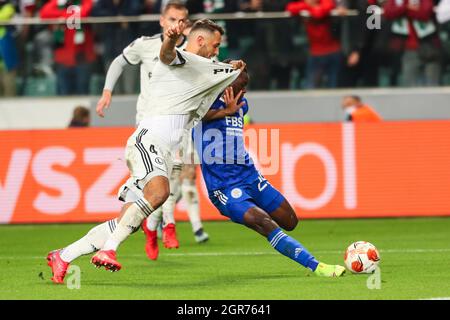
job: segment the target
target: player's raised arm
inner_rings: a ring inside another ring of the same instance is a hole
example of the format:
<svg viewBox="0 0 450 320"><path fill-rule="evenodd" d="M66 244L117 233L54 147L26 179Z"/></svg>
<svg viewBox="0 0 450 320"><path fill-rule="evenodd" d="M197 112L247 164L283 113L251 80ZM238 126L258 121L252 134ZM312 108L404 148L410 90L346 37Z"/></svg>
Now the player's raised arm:
<svg viewBox="0 0 450 320"><path fill-rule="evenodd" d="M167 65L173 62L176 57L176 49L175 49L178 39L183 36L183 32L186 26L184 21L180 21L177 25L171 27L165 32L164 37L164 41L163 41L160 53L160 61Z"/></svg>

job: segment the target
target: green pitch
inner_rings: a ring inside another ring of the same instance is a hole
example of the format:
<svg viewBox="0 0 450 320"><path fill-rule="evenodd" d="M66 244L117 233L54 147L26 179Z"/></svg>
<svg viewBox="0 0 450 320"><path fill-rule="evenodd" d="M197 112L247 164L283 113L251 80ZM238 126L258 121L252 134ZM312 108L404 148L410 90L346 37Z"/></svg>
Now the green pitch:
<svg viewBox="0 0 450 320"><path fill-rule="evenodd" d="M200 245L195 243L188 223L178 223L178 233L181 246L177 251L161 248L159 261L148 261L144 252L144 235L140 232L134 235L120 248L118 258L124 268L116 273L95 269L89 262L90 255L83 257L73 262L81 269L80 289L70 289L65 285L56 285L50 282L50 268L46 266L45 257L48 251L68 244L86 233L92 225L29 225L0 227L0 299L418 299L450 297L450 218L418 218L410 219L311 220L302 221L296 230L289 233L305 245L319 260L332 264L343 264L344 249L353 241L362 240L370 241L378 247L381 255L380 282L371 277L370 287L379 287L370 290L367 286L368 275L355 275L348 273L342 278L320 278L275 251L266 240L252 231L230 222L206 222L205 227L211 239L208 243Z"/></svg>

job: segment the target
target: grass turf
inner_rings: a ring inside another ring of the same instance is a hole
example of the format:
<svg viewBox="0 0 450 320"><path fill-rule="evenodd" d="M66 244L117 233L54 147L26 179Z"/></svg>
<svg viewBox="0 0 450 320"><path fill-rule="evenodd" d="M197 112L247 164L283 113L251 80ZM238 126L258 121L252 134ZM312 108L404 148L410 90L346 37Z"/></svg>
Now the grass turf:
<svg viewBox="0 0 450 320"><path fill-rule="evenodd" d="M355 275L347 273L343 278L320 278L275 251L264 238L252 231L230 222L205 222L205 229L210 235L210 242L200 245L195 243L188 223L178 223L177 229L181 247L177 250L160 249L160 258L156 261L148 260L143 249L145 236L140 232L134 235L120 247L118 258L124 267L120 272L112 273L95 269L89 262L90 256L81 257L72 264L81 267L81 289L69 289L64 285L56 285L51 282L51 270L46 265L45 257L48 251L68 244L86 233L92 225L28 225L0 226L0 299L295 299L412 299L450 297L450 218L415 218L409 219L310 220L302 221L295 231L289 233L309 249L319 260L333 264L343 264L343 252L352 241L365 240L374 243L381 252L381 288L369 290L366 284L369 275Z"/></svg>

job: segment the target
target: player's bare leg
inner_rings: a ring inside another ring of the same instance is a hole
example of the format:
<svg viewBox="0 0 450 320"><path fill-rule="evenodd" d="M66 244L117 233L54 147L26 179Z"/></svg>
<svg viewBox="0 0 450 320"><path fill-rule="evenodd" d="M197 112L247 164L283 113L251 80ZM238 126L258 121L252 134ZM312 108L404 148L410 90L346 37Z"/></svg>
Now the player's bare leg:
<svg viewBox="0 0 450 320"><path fill-rule="evenodd" d="M143 190L143 196L128 207L114 231L108 239L102 249L95 254L91 260L91 263L98 267L105 267L105 269L113 272L121 270L121 265L116 258L116 252L119 245L128 238L128 236L137 231L139 228L143 220L149 216L154 210L158 208L166 201L169 194L169 182L167 178L163 176L155 176L145 186Z"/></svg>
<svg viewBox="0 0 450 320"><path fill-rule="evenodd" d="M284 200L281 204L279 208L278 208L273 212L270 213L270 217L282 228L285 230L290 231L294 230L298 223L298 218L295 212L291 206L288 201Z"/></svg>
<svg viewBox="0 0 450 320"><path fill-rule="evenodd" d="M204 231L200 215L199 206L199 202L198 191L196 185L196 165L192 164L188 164L184 166L182 173L182 177L181 190L182 198L185 202L187 206L187 210L195 240L199 243L203 243L209 240L209 235Z"/></svg>
<svg viewBox="0 0 450 320"><path fill-rule="evenodd" d="M316 260L313 255L310 254L302 244L284 233L270 215L260 208L255 206L249 209L244 216L244 224L267 238L270 243L277 251L309 269L319 276L330 277L337 277L342 276L345 272L345 268L338 265L327 265ZM283 210L282 208L279 213Z"/></svg>

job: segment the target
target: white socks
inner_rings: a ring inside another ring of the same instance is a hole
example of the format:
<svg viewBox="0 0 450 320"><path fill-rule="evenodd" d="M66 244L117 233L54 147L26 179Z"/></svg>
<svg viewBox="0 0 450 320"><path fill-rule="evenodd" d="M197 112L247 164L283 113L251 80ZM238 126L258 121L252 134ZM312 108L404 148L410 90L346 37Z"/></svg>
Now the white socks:
<svg viewBox="0 0 450 320"><path fill-rule="evenodd" d="M146 220L146 224L148 229L151 231L156 231L158 226L162 220L162 216L163 210L162 212L162 207L160 207L154 211Z"/></svg>
<svg viewBox="0 0 450 320"><path fill-rule="evenodd" d="M169 224L175 224L174 213L176 203L177 199L177 195L171 191L170 195L166 201L162 206L162 213L163 227L167 226ZM172 188L172 184L171 182L171 186Z"/></svg>
<svg viewBox="0 0 450 320"><path fill-rule="evenodd" d="M140 226L142 221L146 218L151 215L154 210L148 201L143 198L136 201L128 208L118 224L116 228L102 248L102 250L112 250L116 251L119 245L130 235L138 230Z"/></svg>
<svg viewBox="0 0 450 320"><path fill-rule="evenodd" d="M181 189L182 196L187 205L187 210L188 214L192 227L194 233L203 227L200 216L199 209L198 192L194 181L186 179L184 179L182 184Z"/></svg>
<svg viewBox="0 0 450 320"><path fill-rule="evenodd" d="M83 237L75 242L71 244L62 250L60 254L63 261L67 262L71 262L80 256L92 253L98 250L103 247L106 241L114 231L117 223L117 219L112 219L94 227Z"/></svg>

